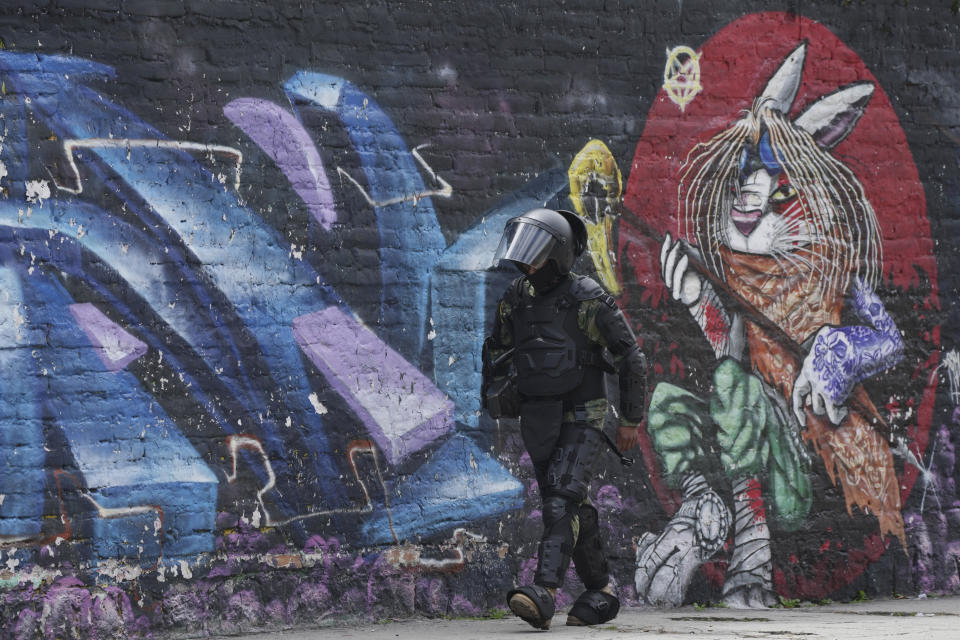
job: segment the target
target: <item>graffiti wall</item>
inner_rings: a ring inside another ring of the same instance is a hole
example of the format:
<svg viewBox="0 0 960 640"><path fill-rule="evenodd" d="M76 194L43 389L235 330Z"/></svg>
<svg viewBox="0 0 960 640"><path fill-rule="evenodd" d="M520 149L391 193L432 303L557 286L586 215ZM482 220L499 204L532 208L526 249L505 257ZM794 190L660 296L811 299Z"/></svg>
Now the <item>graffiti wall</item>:
<svg viewBox="0 0 960 640"><path fill-rule="evenodd" d="M490 264L506 220L534 207L573 209L587 221L588 247L574 269L597 280L624 308L648 362L648 410L630 468L608 456L591 487L620 600L635 607L711 603L755 609L794 601L959 592L960 572L958 280L960 142L957 9L946 3L806 3L775 12L763 3L664 2L625 6L588 3L405 3L105 2L24 3L0 14L0 637L173 637L421 615L478 616L503 608L506 589L532 580L540 534L540 498L516 420L493 420L480 405L481 351L498 300L517 272ZM572 569L557 602L569 606L582 588Z"/></svg>

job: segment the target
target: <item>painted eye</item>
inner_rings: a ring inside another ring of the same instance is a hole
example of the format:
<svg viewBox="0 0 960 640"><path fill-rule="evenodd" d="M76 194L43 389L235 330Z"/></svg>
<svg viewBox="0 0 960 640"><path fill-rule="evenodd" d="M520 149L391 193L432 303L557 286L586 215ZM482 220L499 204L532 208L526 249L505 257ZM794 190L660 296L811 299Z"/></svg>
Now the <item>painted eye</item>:
<svg viewBox="0 0 960 640"><path fill-rule="evenodd" d="M773 192L770 197L770 201L775 204L780 204L792 199L797 196L797 191L792 185L788 184L782 185Z"/></svg>

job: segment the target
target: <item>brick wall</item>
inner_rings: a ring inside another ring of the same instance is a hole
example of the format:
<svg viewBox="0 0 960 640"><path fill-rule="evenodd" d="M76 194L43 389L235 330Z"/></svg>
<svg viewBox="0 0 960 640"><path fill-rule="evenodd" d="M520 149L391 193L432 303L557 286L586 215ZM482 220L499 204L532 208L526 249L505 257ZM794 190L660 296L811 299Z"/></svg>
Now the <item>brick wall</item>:
<svg viewBox="0 0 960 640"><path fill-rule="evenodd" d="M538 494L515 422L491 420L478 403L480 348L497 299L514 274L488 265L506 219L538 205L575 209L594 224L589 253L575 266L617 295L650 365L650 410L631 469L607 456L590 493L611 555L614 585L626 604L837 599L958 591L960 540L958 477L956 242L960 145L957 7L943 2L588 2L388 3L66 0L0 8L0 360L0 636L20 638L232 632L412 615L481 615L502 607L505 589L532 580L540 528ZM701 297L676 300L658 257L666 233L701 248ZM839 423L792 403L799 375L837 406ZM737 189L764 176L763 222L737 204ZM676 546L695 557L672 582L657 557ZM572 569L558 602L568 606L582 588ZM693 534L711 519L725 523L712 543ZM767 562L744 561L756 548Z"/></svg>

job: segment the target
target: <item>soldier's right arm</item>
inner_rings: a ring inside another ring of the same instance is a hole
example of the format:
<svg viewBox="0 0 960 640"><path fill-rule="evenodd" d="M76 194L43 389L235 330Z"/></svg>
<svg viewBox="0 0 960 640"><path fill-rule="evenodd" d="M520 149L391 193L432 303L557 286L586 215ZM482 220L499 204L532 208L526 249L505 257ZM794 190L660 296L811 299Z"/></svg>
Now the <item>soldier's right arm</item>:
<svg viewBox="0 0 960 640"><path fill-rule="evenodd" d="M513 337L510 322L510 315L513 309L508 291L498 302L491 333L485 340L483 344L483 355L484 375L485 379L487 375L487 368L513 348ZM491 370L489 374L495 374Z"/></svg>
<svg viewBox="0 0 960 640"><path fill-rule="evenodd" d="M510 318L514 308L514 293L519 284L515 281L498 303L491 333L484 341L482 351L482 382L481 391L482 403L495 418L511 415L518 410L516 392L511 354L514 344L512 329Z"/></svg>

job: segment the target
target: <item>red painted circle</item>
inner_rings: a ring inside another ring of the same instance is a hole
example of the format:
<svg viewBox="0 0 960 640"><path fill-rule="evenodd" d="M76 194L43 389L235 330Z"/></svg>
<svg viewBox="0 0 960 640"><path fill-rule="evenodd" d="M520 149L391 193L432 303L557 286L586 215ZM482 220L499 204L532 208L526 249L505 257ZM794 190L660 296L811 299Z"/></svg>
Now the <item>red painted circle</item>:
<svg viewBox="0 0 960 640"><path fill-rule="evenodd" d="M886 93L858 55L821 24L796 15L771 12L748 15L723 28L698 50L702 91L682 108L661 89L650 110L630 168L625 198L624 236L638 235L630 231L632 215L641 217L654 229L677 237L677 188L680 170L691 148L730 126L748 108L786 57L805 39L808 45L802 82L790 116L796 117L814 100L858 80L874 82L875 90L864 114L852 133L832 152L858 176L877 215L883 242L883 280L903 289L919 286L919 272L929 277L929 293L922 303L928 309L938 309L937 271L923 189L906 138ZM818 580L802 580L778 587L801 597L821 597L852 580L884 552L885 545L878 534L864 539L861 549L849 550L849 565L821 573ZM932 420L936 380L930 373L937 365L938 326L927 340L932 355L913 373L918 382L916 422L909 432L912 448L925 452ZM634 278L647 289L642 302L658 307L664 293L653 248L649 242L629 253ZM909 494L917 477L916 469L907 464L900 480L903 501ZM665 504L676 499L654 482Z"/></svg>

